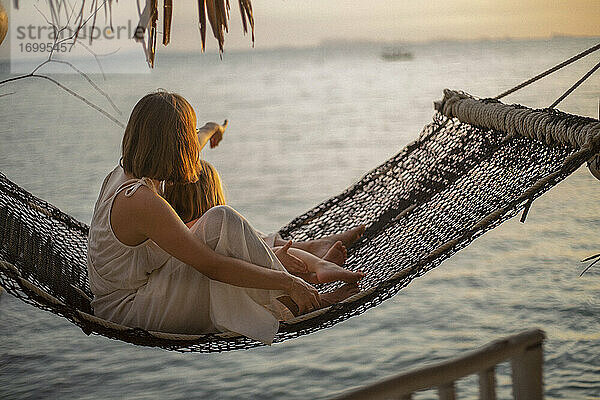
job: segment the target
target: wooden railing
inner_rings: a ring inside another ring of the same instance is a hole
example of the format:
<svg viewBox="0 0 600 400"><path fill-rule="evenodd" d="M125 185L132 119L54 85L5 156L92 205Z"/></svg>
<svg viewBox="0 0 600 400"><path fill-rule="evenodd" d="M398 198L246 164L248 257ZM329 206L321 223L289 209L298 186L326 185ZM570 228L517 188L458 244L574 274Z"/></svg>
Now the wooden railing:
<svg viewBox="0 0 600 400"><path fill-rule="evenodd" d="M496 390L495 366L510 359L512 371L513 397L517 400L543 400L542 368L543 364L543 352L542 345L545 338L544 332L538 329L533 329L505 338L490 343L481 348L454 359L418 369L385 379L377 383L347 393L335 398L337 400L359 400L396 399L409 400L414 392L427 389L437 388L439 399L444 400L452 400L456 399L455 381L469 375L478 374L480 399L485 400L496 400Z"/></svg>

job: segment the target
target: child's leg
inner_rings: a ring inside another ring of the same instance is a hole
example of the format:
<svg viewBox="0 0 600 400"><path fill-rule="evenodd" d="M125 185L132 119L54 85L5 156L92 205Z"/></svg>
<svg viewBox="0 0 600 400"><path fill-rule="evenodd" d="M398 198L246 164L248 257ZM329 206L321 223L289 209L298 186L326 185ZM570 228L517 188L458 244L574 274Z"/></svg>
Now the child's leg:
<svg viewBox="0 0 600 400"><path fill-rule="evenodd" d="M313 254L318 257L324 257L328 251L337 241L341 241L344 246L349 246L361 237L365 230L365 225L360 225L338 234L326 236L318 239L301 242L293 242L292 247L301 249ZM282 246L288 241L276 236L274 243L274 246Z"/></svg>
<svg viewBox="0 0 600 400"><path fill-rule="evenodd" d="M325 283L337 281L343 281L349 283L354 283L364 277L364 273L360 271L358 272L354 272L343 268L328 260L319 258L316 256L306 251L296 248L288 248L288 253L304 261L308 268L309 273L305 274L295 274L310 283ZM274 247L274 251L278 249Z"/></svg>

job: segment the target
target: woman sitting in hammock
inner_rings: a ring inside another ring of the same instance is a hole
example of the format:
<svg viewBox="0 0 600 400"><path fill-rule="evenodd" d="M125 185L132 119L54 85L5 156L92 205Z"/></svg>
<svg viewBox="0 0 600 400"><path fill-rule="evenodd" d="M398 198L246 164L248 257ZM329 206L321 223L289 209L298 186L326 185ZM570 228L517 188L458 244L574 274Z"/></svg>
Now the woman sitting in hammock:
<svg viewBox="0 0 600 400"><path fill-rule="evenodd" d="M345 285L333 292L320 295L310 284L286 271L273 252L243 217L228 206L218 206L206 211L189 230L160 194L160 182L179 183L196 182L201 174L199 155L202 147L210 140L212 148L222 139L224 127L209 122L197 135L195 113L187 101L178 95L159 91L145 96L134 107L124 134L122 149L122 165L116 167L104 180L93 214L88 241L87 261L95 315L128 326L174 333L203 333L221 331L232 331L270 344L278 328L278 321L290 317L289 311L278 299L296 307L302 313L342 300L358 291L356 285ZM294 244L321 258L332 248L343 251L337 241L348 245L361 236L364 226L319 240ZM297 262L286 266L295 272L301 273L302 268ZM273 245L286 244L280 239L274 238ZM284 260L292 258L282 254Z"/></svg>

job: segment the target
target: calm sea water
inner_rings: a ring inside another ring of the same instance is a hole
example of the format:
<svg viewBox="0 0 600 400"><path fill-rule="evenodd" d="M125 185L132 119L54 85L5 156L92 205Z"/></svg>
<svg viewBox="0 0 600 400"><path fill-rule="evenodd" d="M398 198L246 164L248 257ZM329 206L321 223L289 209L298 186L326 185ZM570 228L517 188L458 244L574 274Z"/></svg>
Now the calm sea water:
<svg viewBox="0 0 600 400"><path fill-rule="evenodd" d="M544 381L548 399L594 399L600 397L600 266L578 278L585 265L578 261L599 251L600 185L584 167L533 204L525 225L514 219L487 234L382 305L329 329L270 347L219 354L181 354L135 346L95 336L89 337L65 320L22 303L6 293L0 296L0 399L45 398L78 399L115 398L322 399L424 363L442 360L506 335L536 326L546 331ZM226 53L222 62L215 54L159 54L158 67L149 74L97 76L92 77L113 98L125 122L134 103L147 92L160 87L183 94L195 107L200 121L229 119L230 125L221 147L203 153L221 171L230 203L262 231L273 231L318 202L336 194L409 143L432 118L432 101L440 98L445 87L460 89L481 96L493 96L597 42L599 38L559 38L535 41L491 41L410 45L414 60L388 63L380 59L381 46L369 45ZM16 92L0 99L0 170L17 183L87 223L103 177L118 161L122 129L47 82L30 80L0 88L0 93ZM535 107L547 106L599 60L596 56L572 66L506 99ZM600 79L597 74L559 106L560 110L597 118ZM101 105L110 106L79 77L67 75L57 78ZM510 397L509 366L498 367L499 398ZM460 398L475 398L478 390L474 378L458 383ZM433 398L434 392L423 392L416 398Z"/></svg>

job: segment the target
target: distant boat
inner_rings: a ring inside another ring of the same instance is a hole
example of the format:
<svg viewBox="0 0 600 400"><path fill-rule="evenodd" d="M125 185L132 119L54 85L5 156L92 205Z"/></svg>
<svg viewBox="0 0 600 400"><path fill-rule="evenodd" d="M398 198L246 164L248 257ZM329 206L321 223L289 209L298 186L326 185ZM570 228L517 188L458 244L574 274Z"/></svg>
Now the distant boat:
<svg viewBox="0 0 600 400"><path fill-rule="evenodd" d="M397 48L385 48L381 54L381 57L383 60L390 61L409 60L413 58L413 53Z"/></svg>

